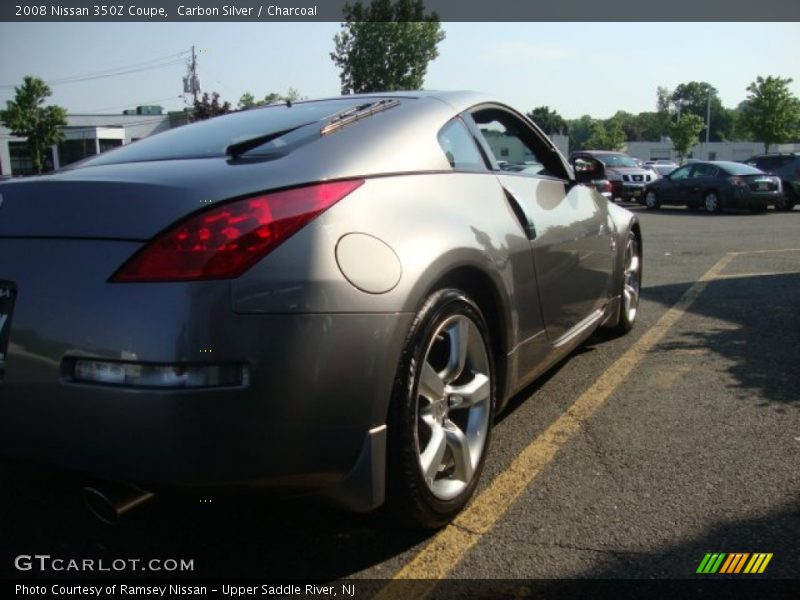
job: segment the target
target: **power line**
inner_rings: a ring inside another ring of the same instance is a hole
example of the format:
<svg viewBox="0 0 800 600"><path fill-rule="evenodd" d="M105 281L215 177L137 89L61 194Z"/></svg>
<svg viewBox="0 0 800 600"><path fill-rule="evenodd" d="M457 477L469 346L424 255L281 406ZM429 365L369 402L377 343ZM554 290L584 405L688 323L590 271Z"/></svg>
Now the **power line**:
<svg viewBox="0 0 800 600"><path fill-rule="evenodd" d="M94 80L123 75L171 66L184 63L182 57L190 52L189 50L174 54L124 66L78 75L57 79L53 79L46 82L49 85L59 85ZM17 87L12 84L0 85L0 90Z"/></svg>

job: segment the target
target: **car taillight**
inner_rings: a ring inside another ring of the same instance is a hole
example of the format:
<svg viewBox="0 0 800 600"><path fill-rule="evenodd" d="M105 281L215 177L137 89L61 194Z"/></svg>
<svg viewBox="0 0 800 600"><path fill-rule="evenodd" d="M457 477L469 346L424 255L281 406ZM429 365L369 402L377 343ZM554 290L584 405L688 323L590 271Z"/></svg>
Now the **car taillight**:
<svg viewBox="0 0 800 600"><path fill-rule="evenodd" d="M363 184L364 179L328 182L241 199L214 206L174 225L157 236L129 259L111 278L110 282L150 282L202 280L236 278L314 218Z"/></svg>
<svg viewBox="0 0 800 600"><path fill-rule="evenodd" d="M739 177L734 176L729 178L730 183L738 187L747 187L745 180Z"/></svg>
<svg viewBox="0 0 800 600"><path fill-rule="evenodd" d="M612 190L612 185L610 181L606 180L602 182L602 187L603 187L602 191L605 193L610 193Z"/></svg>

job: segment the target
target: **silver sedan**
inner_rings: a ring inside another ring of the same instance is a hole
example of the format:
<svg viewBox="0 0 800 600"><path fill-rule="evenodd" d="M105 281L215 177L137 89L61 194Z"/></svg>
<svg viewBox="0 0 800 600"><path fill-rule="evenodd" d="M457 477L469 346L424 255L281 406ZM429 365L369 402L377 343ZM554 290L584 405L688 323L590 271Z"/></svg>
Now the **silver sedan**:
<svg viewBox="0 0 800 600"><path fill-rule="evenodd" d="M199 486L265 486L281 493L320 493L356 511L368 511L388 501L408 522L434 528L451 520L473 495L485 460L494 418L510 398L577 347L600 326L625 334L637 318L643 242L637 217L599 195L592 182L604 179L603 164L589 157L574 169L527 116L478 93L408 92L344 97L273 105L200 122L138 141L54 174L0 183L0 453L47 463L150 491Z"/></svg>

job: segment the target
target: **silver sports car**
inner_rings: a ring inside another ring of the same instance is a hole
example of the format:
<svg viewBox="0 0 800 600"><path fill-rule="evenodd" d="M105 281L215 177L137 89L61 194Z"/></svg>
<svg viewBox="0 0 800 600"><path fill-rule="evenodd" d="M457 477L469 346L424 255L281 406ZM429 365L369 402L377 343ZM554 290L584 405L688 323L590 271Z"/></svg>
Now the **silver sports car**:
<svg viewBox="0 0 800 600"><path fill-rule="evenodd" d="M481 94L420 92L352 96L267 106L188 125L133 143L52 175L0 183L0 453L150 490L184 489L188 486L266 486L282 493L318 493L360 512L388 503L409 522L437 528L454 517L473 495L486 455L495 414L515 394L574 349L601 325L625 333L636 319L642 264L641 228L634 214L603 199L591 182L604 178L602 163L587 156L573 168L528 117Z"/></svg>

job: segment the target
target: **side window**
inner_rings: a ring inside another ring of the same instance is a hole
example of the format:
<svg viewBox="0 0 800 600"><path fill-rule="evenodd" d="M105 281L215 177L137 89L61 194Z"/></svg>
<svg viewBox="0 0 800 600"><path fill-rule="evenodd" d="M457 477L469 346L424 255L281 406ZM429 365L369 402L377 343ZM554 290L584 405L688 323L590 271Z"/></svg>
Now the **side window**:
<svg viewBox="0 0 800 600"><path fill-rule="evenodd" d="M677 169L670 174L670 180L679 180L688 179L689 175L693 165L687 165Z"/></svg>
<svg viewBox="0 0 800 600"><path fill-rule="evenodd" d="M482 157L473 139L466 126L460 118L455 118L445 125L440 131L437 137L440 145L452 167L457 170L483 171L487 169Z"/></svg>
<svg viewBox="0 0 800 600"><path fill-rule="evenodd" d="M500 108L491 107L474 110L471 115L480 132L484 144L499 169L526 175L545 175L565 179L569 177L561 159L536 133L530 126L511 113Z"/></svg>
<svg viewBox="0 0 800 600"><path fill-rule="evenodd" d="M692 175L693 178L704 177L713 177L717 175L717 170L714 166L705 164L697 164Z"/></svg>

